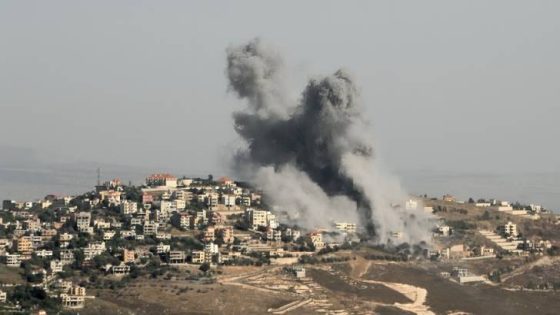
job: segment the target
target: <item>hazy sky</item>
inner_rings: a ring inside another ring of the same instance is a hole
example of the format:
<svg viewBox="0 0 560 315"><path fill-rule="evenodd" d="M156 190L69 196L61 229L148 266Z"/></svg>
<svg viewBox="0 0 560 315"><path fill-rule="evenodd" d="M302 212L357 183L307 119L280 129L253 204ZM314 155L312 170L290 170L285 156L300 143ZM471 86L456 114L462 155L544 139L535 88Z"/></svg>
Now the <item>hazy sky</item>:
<svg viewBox="0 0 560 315"><path fill-rule="evenodd" d="M34 149L38 156L63 162L80 160L148 167L157 170L183 170L191 173L224 172L226 159L239 143L231 125L231 112L244 106L228 90L224 72L226 47L258 36L276 46L284 53L293 74L293 94L299 93L308 78L330 73L343 66L355 75L362 91L363 100L373 124L380 154L391 168L463 171L560 171L558 137L560 133L560 2L556 1L308 1L226 1L222 3L205 1L0 1L0 149L15 146Z"/></svg>

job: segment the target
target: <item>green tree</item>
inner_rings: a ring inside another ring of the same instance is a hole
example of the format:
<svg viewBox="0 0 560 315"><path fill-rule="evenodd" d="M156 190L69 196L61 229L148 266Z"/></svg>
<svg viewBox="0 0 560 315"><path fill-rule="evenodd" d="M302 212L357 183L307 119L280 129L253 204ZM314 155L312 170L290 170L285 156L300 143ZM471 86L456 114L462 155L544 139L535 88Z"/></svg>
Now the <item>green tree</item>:
<svg viewBox="0 0 560 315"><path fill-rule="evenodd" d="M201 267L200 265L199 270L205 273L207 273L210 269L210 264L205 262L206 263L201 264Z"/></svg>

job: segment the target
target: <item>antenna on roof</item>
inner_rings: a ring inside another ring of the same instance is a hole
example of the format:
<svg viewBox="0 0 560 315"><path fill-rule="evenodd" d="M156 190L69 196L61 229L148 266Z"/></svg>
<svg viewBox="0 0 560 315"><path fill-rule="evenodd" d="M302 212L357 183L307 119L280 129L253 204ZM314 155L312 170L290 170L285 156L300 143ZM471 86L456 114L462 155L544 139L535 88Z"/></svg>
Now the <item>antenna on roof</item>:
<svg viewBox="0 0 560 315"><path fill-rule="evenodd" d="M100 184L101 172L101 168L97 168L97 186L100 186L101 182Z"/></svg>

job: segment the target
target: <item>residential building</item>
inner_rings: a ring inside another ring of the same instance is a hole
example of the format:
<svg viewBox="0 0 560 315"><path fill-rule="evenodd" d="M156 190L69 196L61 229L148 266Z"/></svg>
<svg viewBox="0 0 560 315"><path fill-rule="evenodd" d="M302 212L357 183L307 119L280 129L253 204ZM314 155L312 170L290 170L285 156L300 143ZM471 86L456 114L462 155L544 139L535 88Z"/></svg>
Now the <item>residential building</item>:
<svg viewBox="0 0 560 315"><path fill-rule="evenodd" d="M259 227L265 227L269 224L267 224L268 211L262 210L258 210L250 208L246 210L246 214L248 217L249 222L252 228L255 229Z"/></svg>
<svg viewBox="0 0 560 315"><path fill-rule="evenodd" d="M236 196L234 195L227 194L223 194L220 199L220 203L223 204L228 207L231 207L236 205Z"/></svg>
<svg viewBox="0 0 560 315"><path fill-rule="evenodd" d="M17 254L7 254L5 255L6 259L6 265L9 267L19 267L21 263L21 255Z"/></svg>
<svg viewBox="0 0 560 315"><path fill-rule="evenodd" d="M191 255L192 257L192 263L195 264L201 264L205 262L206 260L205 255L205 251L193 251Z"/></svg>
<svg viewBox="0 0 560 315"><path fill-rule="evenodd" d="M133 214L137 212L137 203L133 201L129 201L127 200L123 202L120 204L121 212L125 215Z"/></svg>
<svg viewBox="0 0 560 315"><path fill-rule="evenodd" d="M126 265L123 262L121 265L117 266L112 266L111 271L114 275L126 275L130 273L130 266Z"/></svg>
<svg viewBox="0 0 560 315"><path fill-rule="evenodd" d="M85 296L80 296L65 294L61 294L60 297L62 301L62 306L67 309L80 309L84 308L85 304Z"/></svg>
<svg viewBox="0 0 560 315"><path fill-rule="evenodd" d="M80 212L75 215L76 224L79 232L89 232L90 229L89 229L91 221L91 213L89 212Z"/></svg>
<svg viewBox="0 0 560 315"><path fill-rule="evenodd" d="M498 230L503 236L517 237L518 235L517 225L511 222L506 223L506 224L499 227L498 226Z"/></svg>
<svg viewBox="0 0 560 315"><path fill-rule="evenodd" d="M169 254L169 263L172 264L181 264L186 262L186 255L184 251L170 251Z"/></svg>
<svg viewBox="0 0 560 315"><path fill-rule="evenodd" d="M33 251L33 246L32 241L30 236L21 236L16 242L16 250L19 254L24 255L29 255L34 252Z"/></svg>
<svg viewBox="0 0 560 315"><path fill-rule="evenodd" d="M156 235L157 233L159 224L156 222L145 222L143 227L144 235Z"/></svg>

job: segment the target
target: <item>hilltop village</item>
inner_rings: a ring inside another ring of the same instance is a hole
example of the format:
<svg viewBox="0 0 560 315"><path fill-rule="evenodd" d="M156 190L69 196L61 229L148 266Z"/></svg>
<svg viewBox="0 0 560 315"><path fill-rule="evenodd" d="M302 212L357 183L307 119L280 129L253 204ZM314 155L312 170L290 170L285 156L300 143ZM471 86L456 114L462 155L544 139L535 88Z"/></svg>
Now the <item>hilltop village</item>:
<svg viewBox="0 0 560 315"><path fill-rule="evenodd" d="M37 201L3 201L0 217L0 311L7 313L67 314L121 310L138 313L131 301L146 301L154 296L140 289L145 284L161 286L179 296L197 295L196 303L203 300L206 292L226 286L236 286L252 292L268 292L282 301L272 303L267 312L281 314L304 310L323 310L327 313L359 313L369 308L392 307L414 313L430 312L430 306L388 302L373 306L364 304L353 310L345 306L344 297L328 297L333 289L323 280L334 277L350 286L366 290L371 284L359 284L338 268L344 265L355 267L367 260L367 267L358 278L367 272L372 262L388 262L399 264L418 261L439 278L461 285L507 286L514 289L553 291L560 288L560 276L555 268L560 242L557 216L539 206L484 199L460 201L449 195L438 198L415 195L398 206L434 213L433 245L399 244L403 231L393 231L388 237L396 246L372 245L362 233L357 222L336 222L310 231L289 223L285 213L268 206L262 192L250 185L227 178L178 178L170 174L152 174L141 186L125 185L118 179L97 184L94 191L75 196L49 196ZM378 282L406 297L406 288ZM259 313L248 306L239 306L241 311ZM533 266L539 266L541 274L533 273ZM120 298L111 297L117 291Z"/></svg>

